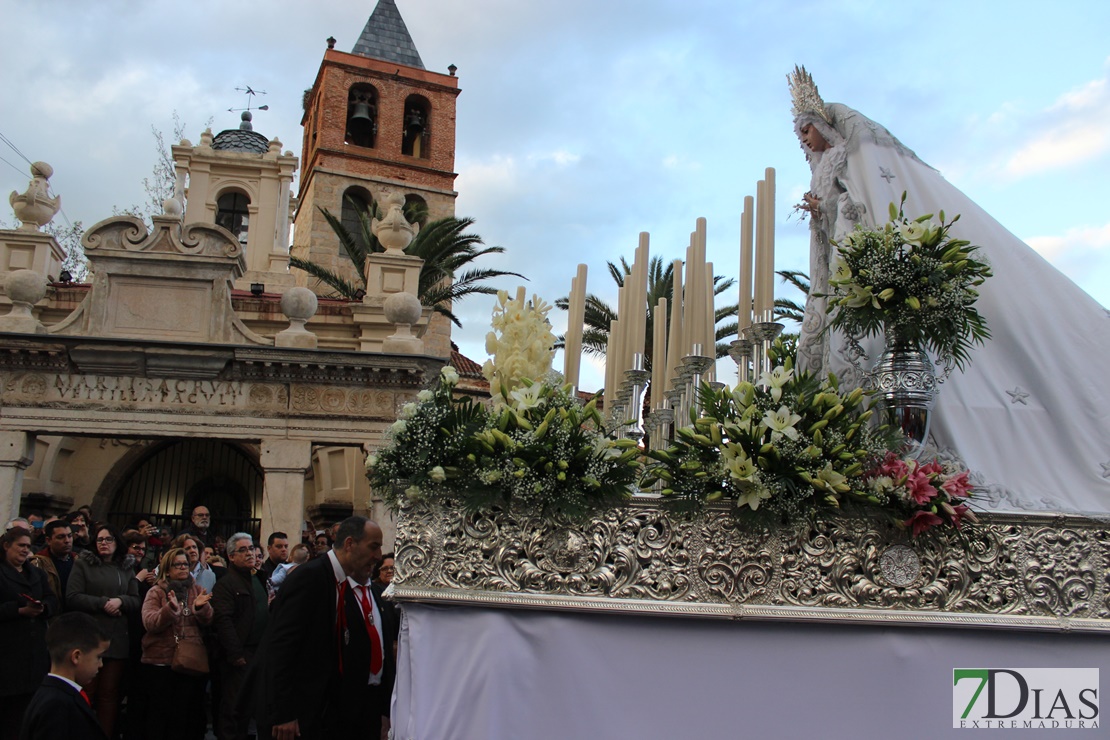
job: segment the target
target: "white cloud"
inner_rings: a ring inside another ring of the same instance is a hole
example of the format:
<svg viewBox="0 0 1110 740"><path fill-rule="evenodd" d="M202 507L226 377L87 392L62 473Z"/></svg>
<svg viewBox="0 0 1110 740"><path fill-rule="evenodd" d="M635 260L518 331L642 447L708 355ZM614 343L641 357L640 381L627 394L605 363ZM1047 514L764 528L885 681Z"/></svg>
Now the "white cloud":
<svg viewBox="0 0 1110 740"><path fill-rule="evenodd" d="M1043 128L1030 136L1005 163L1005 171L1011 175L1022 176L1067 167L1099 156L1110 150L1110 127L1105 123L1110 117L1110 83L1104 78L1089 82L1078 88L1063 94L1045 111Z"/></svg>
<svg viewBox="0 0 1110 740"><path fill-rule="evenodd" d="M1110 249L1110 223L1100 226L1087 226L1068 229L1063 235L1047 236L1036 236L1026 239L1027 243L1043 256L1052 262L1063 261L1078 255Z"/></svg>

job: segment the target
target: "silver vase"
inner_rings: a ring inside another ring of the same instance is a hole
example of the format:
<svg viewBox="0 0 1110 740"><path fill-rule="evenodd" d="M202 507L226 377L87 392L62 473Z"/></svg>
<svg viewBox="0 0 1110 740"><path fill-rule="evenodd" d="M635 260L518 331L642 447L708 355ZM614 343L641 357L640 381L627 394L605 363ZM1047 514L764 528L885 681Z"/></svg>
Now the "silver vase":
<svg viewBox="0 0 1110 740"><path fill-rule="evenodd" d="M907 448L904 452L905 456L916 459L921 453L928 438L932 409L937 395L937 381L930 358L925 351L915 344L888 337L886 346L869 375L867 385L876 390L884 423L901 430L907 440Z"/></svg>

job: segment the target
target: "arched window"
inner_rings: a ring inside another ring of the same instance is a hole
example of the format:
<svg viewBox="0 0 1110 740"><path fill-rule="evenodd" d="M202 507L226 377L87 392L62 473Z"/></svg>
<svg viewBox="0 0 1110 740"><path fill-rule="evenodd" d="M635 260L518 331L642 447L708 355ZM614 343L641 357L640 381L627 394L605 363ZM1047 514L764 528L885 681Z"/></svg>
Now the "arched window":
<svg viewBox="0 0 1110 740"><path fill-rule="evenodd" d="M420 95L411 95L406 99L403 126L402 154L425 159L429 158L430 146L430 103Z"/></svg>
<svg viewBox="0 0 1110 740"><path fill-rule="evenodd" d="M377 130L377 92L372 86L365 84L356 84L349 90L347 113L345 140L348 144L370 148L374 147Z"/></svg>
<svg viewBox="0 0 1110 740"><path fill-rule="evenodd" d="M223 227L238 237L239 243L245 245L247 242L249 221L249 197L239 191L230 191L221 195L217 200L216 224Z"/></svg>
<svg viewBox="0 0 1110 740"><path fill-rule="evenodd" d="M369 212L373 198L364 188L357 186L349 187L344 193L341 210L341 223L354 238L357 243L364 249L367 247L359 215L360 213L372 218L373 214Z"/></svg>
<svg viewBox="0 0 1110 740"><path fill-rule="evenodd" d="M429 209L426 200L422 197L418 195L409 193L405 195L404 213L407 220L411 223L417 223L422 227L426 224L429 218Z"/></svg>

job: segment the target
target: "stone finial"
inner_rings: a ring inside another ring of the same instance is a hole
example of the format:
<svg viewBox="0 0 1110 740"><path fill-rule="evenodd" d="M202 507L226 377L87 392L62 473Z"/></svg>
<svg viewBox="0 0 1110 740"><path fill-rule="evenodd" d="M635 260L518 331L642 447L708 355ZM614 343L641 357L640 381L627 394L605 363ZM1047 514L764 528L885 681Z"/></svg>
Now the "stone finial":
<svg viewBox="0 0 1110 740"><path fill-rule="evenodd" d="M204 147L211 148L214 137L211 127L209 127L201 134L199 147Z"/></svg>
<svg viewBox="0 0 1110 740"><path fill-rule="evenodd" d="M60 208L61 200L60 196L48 197L48 180L53 174L53 168L45 162L34 162L29 169L33 177L22 195L13 190L8 198L17 219L22 222L21 230L36 231L50 222Z"/></svg>
<svg viewBox="0 0 1110 740"><path fill-rule="evenodd" d="M183 212L183 207L181 203L176 197L172 197L162 201L163 212L165 216L181 219Z"/></svg>
<svg viewBox="0 0 1110 740"><path fill-rule="evenodd" d="M403 209L405 198L401 193L394 191L384 194L383 201L386 208L386 212L382 219L375 219L372 223L372 231L384 248L387 254L403 254L405 249L411 243L417 232L417 228L414 224L410 224L404 216Z"/></svg>
<svg viewBox="0 0 1110 740"><path fill-rule="evenodd" d="M411 327L419 321L423 312L423 308L418 298L410 293L401 292L390 295L384 302L383 308L386 320L395 325L396 329L395 333L383 341L383 351L387 353L402 354L423 354L424 344L422 340L412 334Z"/></svg>
<svg viewBox="0 0 1110 740"><path fill-rule="evenodd" d="M38 333L46 333L46 329L32 314L32 307L45 297L47 287L46 278L37 272L25 269L10 272L5 281L5 287L8 295L12 302L12 307L9 314L0 318L0 331L31 334Z"/></svg>
<svg viewBox="0 0 1110 740"><path fill-rule="evenodd" d="M304 287L293 287L284 293L281 300L281 308L283 312L290 321L290 327L275 335L275 347L316 348L318 343L316 335L305 328L306 322L314 316L318 307L318 299L312 291Z"/></svg>

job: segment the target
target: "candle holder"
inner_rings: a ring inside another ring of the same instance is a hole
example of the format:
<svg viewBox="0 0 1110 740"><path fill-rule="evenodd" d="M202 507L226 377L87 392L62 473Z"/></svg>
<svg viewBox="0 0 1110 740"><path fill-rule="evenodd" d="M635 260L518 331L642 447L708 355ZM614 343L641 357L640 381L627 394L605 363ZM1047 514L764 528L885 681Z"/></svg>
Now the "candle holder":
<svg viewBox="0 0 1110 740"><path fill-rule="evenodd" d="M745 332L745 336L752 339L759 354L754 367L755 372L760 376L770 371L770 361L767 355L767 351L772 343L784 329L784 325L773 321L773 312L765 312L764 316L767 320L754 323Z"/></svg>
<svg viewBox="0 0 1110 740"><path fill-rule="evenodd" d="M669 417L669 422L673 429L687 417L682 416L682 408L684 404L684 397L685 393L683 388L678 385L681 381L680 376L676 376L674 381L675 387L664 392L666 408L670 412ZM667 432L668 441L672 436L670 428Z"/></svg>
<svg viewBox="0 0 1110 740"><path fill-rule="evenodd" d="M650 438L651 445L651 449L658 450L665 448L670 438L670 427L674 420L674 411L665 405L658 408L654 409L651 415L653 426ZM664 405L668 402L664 400Z"/></svg>
<svg viewBox="0 0 1110 740"><path fill-rule="evenodd" d="M644 437L643 416L643 397L651 372L644 370L644 357L642 353L634 353L633 358L633 368L625 371L625 384L629 387L628 410L631 412L628 421L630 425L627 430L626 436L638 441Z"/></svg>
<svg viewBox="0 0 1110 740"><path fill-rule="evenodd" d="M753 351L755 343L751 338L743 337L730 343L729 356L737 363L738 369L738 382L747 382L751 380L751 368L749 363L752 359Z"/></svg>
<svg viewBox="0 0 1110 740"><path fill-rule="evenodd" d="M702 344L694 344L692 354L682 358L683 376L688 379L687 392L687 415L692 409L699 417L701 412L701 401L699 397L699 390L704 374L715 362L714 358L702 355Z"/></svg>

